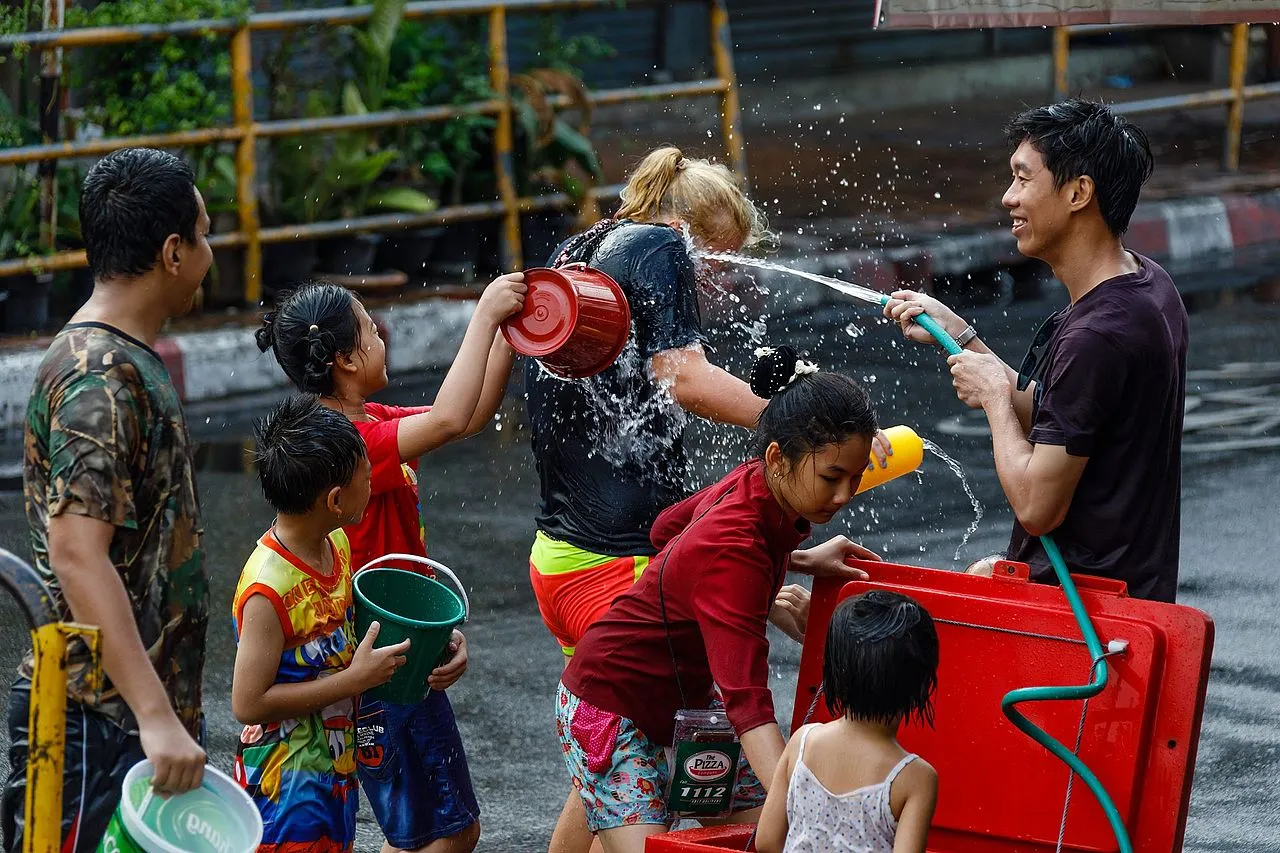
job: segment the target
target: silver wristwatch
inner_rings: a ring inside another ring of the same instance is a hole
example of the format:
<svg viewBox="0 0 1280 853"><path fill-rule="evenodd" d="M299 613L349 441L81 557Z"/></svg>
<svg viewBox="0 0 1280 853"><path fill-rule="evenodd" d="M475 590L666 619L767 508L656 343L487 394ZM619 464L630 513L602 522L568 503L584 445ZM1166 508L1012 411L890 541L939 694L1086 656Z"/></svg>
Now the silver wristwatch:
<svg viewBox="0 0 1280 853"><path fill-rule="evenodd" d="M955 342L959 347L963 348L977 336L976 328L970 324L955 338Z"/></svg>

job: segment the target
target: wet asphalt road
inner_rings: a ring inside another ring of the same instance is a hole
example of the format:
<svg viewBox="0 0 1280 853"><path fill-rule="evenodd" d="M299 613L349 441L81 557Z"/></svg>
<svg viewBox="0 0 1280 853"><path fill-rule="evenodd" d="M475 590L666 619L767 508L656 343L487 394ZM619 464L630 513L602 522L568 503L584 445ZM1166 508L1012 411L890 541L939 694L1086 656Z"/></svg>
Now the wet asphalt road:
<svg viewBox="0 0 1280 853"><path fill-rule="evenodd" d="M469 633L472 671L451 691L483 810L482 850L543 850L568 785L553 730L551 701L562 656L539 620L527 579L527 554L533 531L536 479L519 415L522 405L513 392L503 412L501 427L426 458L420 479L431 551L465 577L476 609ZM1274 556L1280 544L1275 484L1280 481L1280 449L1185 454L1180 602L1205 609L1217 623L1217 637L1186 850L1280 853L1280 660L1274 652L1280 583ZM855 308L826 308L806 317L769 322L769 341L790 340L810 349L824 368L845 370L867 382L885 425L907 422L961 460L988 514L961 556L961 565L1005 546L1010 522L982 434L945 434L939 423L962 414L936 352L906 348L887 326L856 319ZM204 405L188 411L194 434L206 443L199 477L215 612L210 634L205 690L212 761L227 769L238 730L228 708L234 650L229 605L240 567L271 518L250 475L236 469L249 419L265 404ZM973 513L956 480L934 460L927 459L922 474L870 492L817 537L843 532L897 561L946 567ZM1221 363L1280 361L1280 308L1245 301L1197 312L1192 319L1191 368L1212 368ZM1040 318L1058 306L1052 299L1001 309L989 306L967 312L1008 359L1017 359ZM725 472L744 453L745 435L723 427L694 429L692 456L703 483ZM773 673L779 719L789 721L799 648L775 633ZM0 602L0 671L11 673L27 643L20 618L8 601ZM29 555L20 494L0 493L0 546ZM743 327L724 323L712 358L742 374L752 345ZM411 403L428 398L438 376L411 382L396 377L388 401ZM360 850L377 850L377 831L362 811ZM19 447L0 448L6 463L19 457ZM1188 437L1198 448L1216 435ZM1196 381L1190 393L1214 384Z"/></svg>

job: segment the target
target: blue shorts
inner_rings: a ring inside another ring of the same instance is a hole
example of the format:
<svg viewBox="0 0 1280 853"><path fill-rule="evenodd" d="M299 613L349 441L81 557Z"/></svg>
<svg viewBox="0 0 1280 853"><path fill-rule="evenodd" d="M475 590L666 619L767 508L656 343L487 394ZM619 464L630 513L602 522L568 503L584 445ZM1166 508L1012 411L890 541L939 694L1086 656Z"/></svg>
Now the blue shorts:
<svg viewBox="0 0 1280 853"><path fill-rule="evenodd" d="M417 705L398 705L362 698L356 721L357 775L377 820L390 844L404 850L415 850L437 840L457 835L479 820L479 810L454 713L445 692L433 690Z"/></svg>

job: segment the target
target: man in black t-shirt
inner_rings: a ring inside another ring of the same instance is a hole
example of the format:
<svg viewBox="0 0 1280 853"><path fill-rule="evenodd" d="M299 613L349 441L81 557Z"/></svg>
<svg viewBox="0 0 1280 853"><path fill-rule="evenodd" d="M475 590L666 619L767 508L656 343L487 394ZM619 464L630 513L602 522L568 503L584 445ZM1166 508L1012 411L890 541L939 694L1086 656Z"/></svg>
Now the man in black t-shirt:
<svg viewBox="0 0 1280 853"><path fill-rule="evenodd" d="M1046 261L1069 292L1070 304L1045 322L1017 371L1002 361L977 337L972 327L936 299L908 291L896 292L886 311L913 341L932 343L931 337L911 319L925 310L967 350L949 359L957 395L970 407L984 409L991 428L997 474L1016 517L1007 558L1030 563L1036 580L1054 579L1038 536L1052 532L1070 570L1122 580L1134 597L1173 602L1177 585L1180 508L1180 459L1188 335L1187 314L1172 280L1158 264L1124 248L1122 241L1143 184L1152 172L1152 156L1144 133L1100 104L1073 100L1024 112L1008 126L1013 181L1003 198L1021 254Z"/></svg>

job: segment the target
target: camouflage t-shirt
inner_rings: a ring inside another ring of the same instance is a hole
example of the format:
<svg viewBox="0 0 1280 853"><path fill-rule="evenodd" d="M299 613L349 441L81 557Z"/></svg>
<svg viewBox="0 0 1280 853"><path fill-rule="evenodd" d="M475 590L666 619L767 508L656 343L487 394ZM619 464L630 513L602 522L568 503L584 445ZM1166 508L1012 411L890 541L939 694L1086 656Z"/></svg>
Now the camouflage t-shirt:
<svg viewBox="0 0 1280 853"><path fill-rule="evenodd" d="M209 600L208 584L200 548L201 530L188 431L178 394L158 354L140 342L102 323L70 323L54 339L41 364L28 405L25 429L24 495L36 568L50 587L63 620L72 617L49 563L48 519L68 512L101 520L115 527L109 551L131 600L141 639L180 719L194 736L200 735L202 682ZM68 651L68 697L95 709L126 729L136 731L136 722L125 702L108 680L96 694L86 685L87 647L74 639ZM29 654L20 671L30 676L32 659Z"/></svg>

